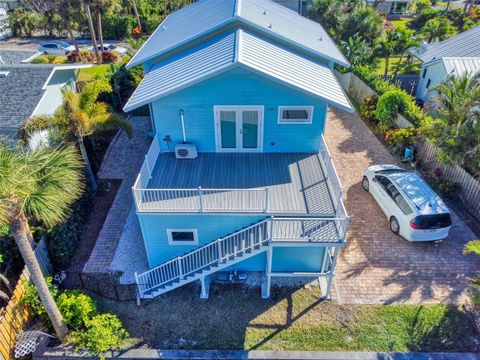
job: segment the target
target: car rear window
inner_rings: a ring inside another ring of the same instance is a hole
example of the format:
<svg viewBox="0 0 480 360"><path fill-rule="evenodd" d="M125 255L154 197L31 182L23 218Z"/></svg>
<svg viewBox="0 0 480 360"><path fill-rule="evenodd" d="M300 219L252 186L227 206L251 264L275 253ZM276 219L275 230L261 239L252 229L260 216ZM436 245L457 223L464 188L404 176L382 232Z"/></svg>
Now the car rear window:
<svg viewBox="0 0 480 360"><path fill-rule="evenodd" d="M446 213L444 214L422 215L417 216L414 220L414 223L418 226L424 228L442 228L447 227L451 225L451 219L450 214Z"/></svg>

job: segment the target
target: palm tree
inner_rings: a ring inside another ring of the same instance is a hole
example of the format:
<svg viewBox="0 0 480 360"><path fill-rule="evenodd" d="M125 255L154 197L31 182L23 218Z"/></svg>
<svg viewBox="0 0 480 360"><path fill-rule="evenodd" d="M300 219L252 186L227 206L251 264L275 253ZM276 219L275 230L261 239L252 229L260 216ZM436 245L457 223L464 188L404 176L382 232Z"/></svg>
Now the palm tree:
<svg viewBox="0 0 480 360"><path fill-rule="evenodd" d="M101 56L98 50L98 48L95 31L93 23L93 21L91 13L90 4L87 0L83 0L83 5L85 12L88 24L91 37L92 43L94 49L98 64L101 64L102 60Z"/></svg>
<svg viewBox="0 0 480 360"><path fill-rule="evenodd" d="M385 58L385 67L384 76L388 75L390 59L393 55L395 55L397 51L397 47L398 33L396 30L388 30L385 34L385 36L381 38L378 42L377 46L377 50L379 55Z"/></svg>
<svg viewBox="0 0 480 360"><path fill-rule="evenodd" d="M132 5L136 19L137 23L137 26L141 33L142 30L141 21L139 14L137 5L136 0L130 0L132 1Z"/></svg>
<svg viewBox="0 0 480 360"><path fill-rule="evenodd" d="M436 40L441 41L446 39L454 33L454 29L447 18L444 17L440 18L439 17L428 20L421 30L421 31L426 38L428 43L430 43Z"/></svg>
<svg viewBox="0 0 480 360"><path fill-rule="evenodd" d="M100 44L102 54L104 50L103 29L102 22L102 18L103 14L109 13L110 14L115 12L119 12L122 10L121 5L118 1L114 0L92 0L91 4L94 8L96 14L97 20L97 25L98 37Z"/></svg>
<svg viewBox="0 0 480 360"><path fill-rule="evenodd" d="M396 77L401 67L403 59L405 55L409 48L418 46L419 42L414 35L414 31L402 28L395 29L397 34L396 37L396 53L401 55L400 56L396 69L395 67L394 77Z"/></svg>
<svg viewBox="0 0 480 360"><path fill-rule="evenodd" d="M83 190L82 177L82 163L74 149L70 147L52 148L40 147L32 151L27 152L18 147L13 149L8 147L6 143L0 143L0 224L8 225L23 258L25 265L29 272L33 283L37 289L41 301L44 306L59 339L63 340L68 335L68 329L56 304L50 292L29 240L31 236L28 224L28 218L43 222L46 226L53 226L65 220L72 202L80 197Z"/></svg>
<svg viewBox="0 0 480 360"><path fill-rule="evenodd" d="M87 84L81 92L77 93L70 90L64 90L63 93L64 100L62 105L54 115L35 116L27 120L22 126L19 133L19 137L24 141L28 140L33 133L48 130L51 138L78 145L85 164L87 174L93 192L97 190L97 186L96 182L84 143L84 137L102 131L114 129L121 129L125 131L130 138L132 135L132 127L122 115L112 112L110 106L105 103L97 101L99 94L104 91L111 91L111 86L103 81L96 81Z"/></svg>

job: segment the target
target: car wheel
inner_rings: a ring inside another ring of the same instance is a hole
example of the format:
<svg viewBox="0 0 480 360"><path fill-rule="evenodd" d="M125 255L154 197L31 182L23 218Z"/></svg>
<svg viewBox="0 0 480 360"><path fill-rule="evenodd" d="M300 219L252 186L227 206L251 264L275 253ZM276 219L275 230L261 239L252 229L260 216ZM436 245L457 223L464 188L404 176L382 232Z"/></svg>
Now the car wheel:
<svg viewBox="0 0 480 360"><path fill-rule="evenodd" d="M367 177L365 175L362 180L362 186L365 191L369 192L369 181Z"/></svg>
<svg viewBox="0 0 480 360"><path fill-rule="evenodd" d="M392 232L398 235L399 234L400 226L397 219L395 217L391 217L390 222L390 228Z"/></svg>

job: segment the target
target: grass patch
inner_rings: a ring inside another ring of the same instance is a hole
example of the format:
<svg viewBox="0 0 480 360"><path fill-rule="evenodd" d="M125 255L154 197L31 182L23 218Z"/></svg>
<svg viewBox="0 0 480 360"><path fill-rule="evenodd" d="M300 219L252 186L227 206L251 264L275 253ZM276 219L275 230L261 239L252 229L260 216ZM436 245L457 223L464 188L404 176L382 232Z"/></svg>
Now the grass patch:
<svg viewBox="0 0 480 360"><path fill-rule="evenodd" d="M97 75L101 75L105 74L108 70L109 66L108 64L103 64L101 65L95 65L91 66L93 67L80 69L78 76L78 81L90 81Z"/></svg>
<svg viewBox="0 0 480 360"><path fill-rule="evenodd" d="M102 298L98 300L100 310L117 313L132 336L154 348L175 349L233 349L351 351L476 351L474 330L467 315L453 306L435 305L424 306L412 305L340 305L319 301L320 293L318 289L303 289L292 291L273 288L271 300L261 300L259 289L249 289L238 286L222 286L213 284L209 301L201 300L193 285L184 287L137 307L134 302L116 302Z"/></svg>
<svg viewBox="0 0 480 360"><path fill-rule="evenodd" d="M416 59L413 60L413 65L406 69L407 71L400 69L399 74L407 73L410 74L415 74L420 72L421 63ZM390 57L389 68L388 74L393 75L398 65L399 65L400 57ZM376 70L376 75L384 75L386 63L385 58L378 58L378 64ZM405 65L406 59L405 55L401 63Z"/></svg>
<svg viewBox="0 0 480 360"><path fill-rule="evenodd" d="M396 28L407 28L408 23L412 21L412 19L406 18L405 19L393 20L391 20L391 22L395 27Z"/></svg>

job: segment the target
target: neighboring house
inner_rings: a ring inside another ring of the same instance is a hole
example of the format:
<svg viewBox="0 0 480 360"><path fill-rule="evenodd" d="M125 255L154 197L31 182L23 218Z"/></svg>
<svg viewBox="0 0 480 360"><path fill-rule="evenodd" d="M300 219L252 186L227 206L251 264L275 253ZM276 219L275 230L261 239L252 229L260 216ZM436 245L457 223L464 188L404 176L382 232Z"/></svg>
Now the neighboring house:
<svg viewBox="0 0 480 360"><path fill-rule="evenodd" d="M342 189L323 137L329 105L351 112L354 110L332 72L334 63L350 66L321 25L269 0L204 0L169 15L130 61L128 67L144 65L145 77L123 109L129 111L148 105L155 137L133 188L134 198L149 264L151 270L136 276L140 298L151 298L195 280L200 280L202 287L201 297L207 298L210 278L234 270L263 276L262 297L269 298L271 277L302 277L319 278L324 296L328 298L339 248L344 247L348 220L342 201Z"/></svg>
<svg viewBox="0 0 480 360"><path fill-rule="evenodd" d="M40 53L36 51L20 50L0 50L0 65L8 65L24 63L29 63L33 57Z"/></svg>
<svg viewBox="0 0 480 360"><path fill-rule="evenodd" d="M457 76L467 72L474 73L480 71L480 27L478 26L441 42L426 44L419 47L410 49L409 52L421 61L422 65L420 72L420 77L416 94L416 98L426 101L435 94L431 89L442 82L451 74Z"/></svg>
<svg viewBox="0 0 480 360"><path fill-rule="evenodd" d="M377 12L389 15L402 15L406 14L410 4L412 0L367 0L368 4L374 7Z"/></svg>
<svg viewBox="0 0 480 360"><path fill-rule="evenodd" d="M28 118L35 115L46 115L53 114L62 102L62 88L67 87L75 88L76 75L75 70L82 67L87 67L92 65L58 65L17 64L13 65L0 65L0 136L13 144L17 141L17 133L22 123Z"/></svg>
<svg viewBox="0 0 480 360"><path fill-rule="evenodd" d="M9 12L18 8L22 6L20 1L14 0L0 0L0 40L11 36L11 31L10 31L8 22L9 16Z"/></svg>

